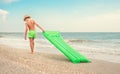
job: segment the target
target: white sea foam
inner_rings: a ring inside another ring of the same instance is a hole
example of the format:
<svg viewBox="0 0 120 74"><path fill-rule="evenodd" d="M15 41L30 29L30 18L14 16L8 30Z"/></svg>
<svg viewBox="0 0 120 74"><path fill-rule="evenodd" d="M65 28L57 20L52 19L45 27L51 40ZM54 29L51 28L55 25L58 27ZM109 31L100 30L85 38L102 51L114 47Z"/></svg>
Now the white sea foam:
<svg viewBox="0 0 120 74"><path fill-rule="evenodd" d="M91 58L101 60L107 61L111 62L120 63L120 49L119 44L117 45L113 44L115 43L110 44L112 46L109 46L109 44L108 45L105 43L104 42L99 44L100 43L89 42L91 41L87 42L83 42L85 41L76 43L72 42L68 42L71 40L66 39L68 40L65 40L69 45L82 54L83 54L89 58ZM2 44L13 47L18 48L30 49L29 46L29 39L27 40L25 40L21 38L9 38L3 37L1 38L0 39L0 44ZM40 51L41 53L41 51L46 52L46 51L52 53L57 53L57 54L61 52L57 50L50 42L45 39L35 39L35 49L36 51Z"/></svg>

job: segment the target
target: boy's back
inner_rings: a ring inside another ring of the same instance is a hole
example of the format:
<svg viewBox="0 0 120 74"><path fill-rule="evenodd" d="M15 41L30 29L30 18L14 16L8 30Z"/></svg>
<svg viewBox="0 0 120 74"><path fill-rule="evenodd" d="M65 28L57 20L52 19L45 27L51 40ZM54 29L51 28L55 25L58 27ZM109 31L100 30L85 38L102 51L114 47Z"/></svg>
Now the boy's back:
<svg viewBox="0 0 120 74"><path fill-rule="evenodd" d="M27 19L26 24L28 26L29 30L35 30L35 21L31 19Z"/></svg>

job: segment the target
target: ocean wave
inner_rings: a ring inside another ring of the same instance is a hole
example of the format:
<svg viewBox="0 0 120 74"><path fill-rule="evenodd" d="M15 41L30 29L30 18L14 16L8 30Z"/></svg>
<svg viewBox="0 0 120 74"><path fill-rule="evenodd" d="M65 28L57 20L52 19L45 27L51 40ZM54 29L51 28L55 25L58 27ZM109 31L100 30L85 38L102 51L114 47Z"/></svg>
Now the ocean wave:
<svg viewBox="0 0 120 74"><path fill-rule="evenodd" d="M77 43L81 42L79 43L88 42L99 42L101 41L90 40L86 40L74 39L70 39L66 41L69 42L73 42L71 43L76 42L76 43L79 42Z"/></svg>
<svg viewBox="0 0 120 74"><path fill-rule="evenodd" d="M75 39L69 39L65 40L66 42L71 43L88 43L97 44L95 43L104 45L105 43L105 45L108 44L112 45L116 44L119 45L120 44L120 40L87 40Z"/></svg>

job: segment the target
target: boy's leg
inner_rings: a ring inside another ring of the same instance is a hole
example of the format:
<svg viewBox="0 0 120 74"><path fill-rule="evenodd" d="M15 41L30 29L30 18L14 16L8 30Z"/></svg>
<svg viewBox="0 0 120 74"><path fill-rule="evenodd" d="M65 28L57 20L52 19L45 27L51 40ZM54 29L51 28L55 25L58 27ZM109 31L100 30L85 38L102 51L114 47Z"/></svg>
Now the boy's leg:
<svg viewBox="0 0 120 74"><path fill-rule="evenodd" d="M31 53L34 53L34 38L29 38L30 42Z"/></svg>

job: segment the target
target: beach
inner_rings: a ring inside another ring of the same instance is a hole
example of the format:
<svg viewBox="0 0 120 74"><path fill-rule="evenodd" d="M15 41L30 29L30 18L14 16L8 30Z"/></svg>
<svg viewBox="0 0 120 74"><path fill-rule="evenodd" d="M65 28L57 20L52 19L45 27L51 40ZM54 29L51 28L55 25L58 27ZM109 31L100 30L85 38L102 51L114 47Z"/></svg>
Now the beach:
<svg viewBox="0 0 120 74"><path fill-rule="evenodd" d="M115 63L104 61L92 59L89 59L93 62L89 63L84 63L74 64L67 59L64 55L60 54L46 53L48 52L42 53L44 52L35 52L34 54L30 54L30 50L28 49L23 49L10 47L6 45L2 45L1 43L0 48L0 74L119 74L120 72L120 65L119 63Z"/></svg>
<svg viewBox="0 0 120 74"><path fill-rule="evenodd" d="M0 0L0 74L120 74L120 17L120 0ZM34 54L32 54L32 53L34 49Z"/></svg>

